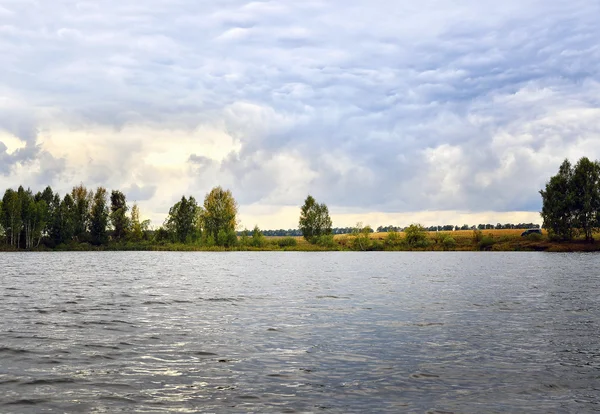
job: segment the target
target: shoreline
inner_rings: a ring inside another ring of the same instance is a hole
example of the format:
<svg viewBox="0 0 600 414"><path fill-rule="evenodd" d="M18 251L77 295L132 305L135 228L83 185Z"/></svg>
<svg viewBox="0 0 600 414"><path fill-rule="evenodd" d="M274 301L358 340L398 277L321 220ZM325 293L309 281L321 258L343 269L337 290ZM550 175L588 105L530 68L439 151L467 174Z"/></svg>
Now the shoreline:
<svg viewBox="0 0 600 414"><path fill-rule="evenodd" d="M196 245L174 244L134 244L130 243L118 244L113 244L106 246L95 246L83 243L75 245L62 246L55 248L42 247L30 249L16 249L5 246L0 247L0 253L53 252L80 252L137 251L208 252L255 252L259 251L266 252L280 251L293 252L358 252L362 251L383 252L512 252L528 252L571 253L600 252L600 241L589 243L581 241L562 242L536 241L523 240L514 242L496 242L490 245L483 246L477 243L457 245L453 248L445 248L439 244L432 244L426 247L394 246L377 245L363 250L351 248L336 242L334 246L324 247L306 243L295 246L280 247L276 245L269 245L261 247L243 246L238 246L230 248L216 246L210 247Z"/></svg>

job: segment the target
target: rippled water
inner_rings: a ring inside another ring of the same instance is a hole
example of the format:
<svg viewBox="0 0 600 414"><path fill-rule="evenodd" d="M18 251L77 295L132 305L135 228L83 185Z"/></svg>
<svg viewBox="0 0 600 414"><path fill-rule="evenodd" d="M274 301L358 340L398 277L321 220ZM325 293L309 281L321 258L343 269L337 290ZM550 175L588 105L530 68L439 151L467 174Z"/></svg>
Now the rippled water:
<svg viewBox="0 0 600 414"><path fill-rule="evenodd" d="M213 253L93 253L0 254L0 412L320 412L587 412L600 410L600 256L592 254L497 253Z"/></svg>

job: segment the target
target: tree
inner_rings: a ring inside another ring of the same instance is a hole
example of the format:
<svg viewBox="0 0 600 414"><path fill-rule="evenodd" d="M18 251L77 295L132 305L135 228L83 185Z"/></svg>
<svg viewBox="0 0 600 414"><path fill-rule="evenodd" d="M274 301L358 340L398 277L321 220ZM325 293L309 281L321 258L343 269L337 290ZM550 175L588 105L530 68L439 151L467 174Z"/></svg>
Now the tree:
<svg viewBox="0 0 600 414"><path fill-rule="evenodd" d="M74 236L75 205L71 194L66 194L62 200L57 192L54 196L51 207L54 212L50 226L50 242L52 246L70 242Z"/></svg>
<svg viewBox="0 0 600 414"><path fill-rule="evenodd" d="M31 214L32 220L30 234L28 242L28 247L30 248L39 246L40 243L45 234L45 230L47 227L47 223L49 219L49 209L47 204L45 200L40 199L39 201L34 201L31 207Z"/></svg>
<svg viewBox="0 0 600 414"><path fill-rule="evenodd" d="M51 187L47 186L43 192L38 192L35 197L35 200L38 202L43 200L46 204L47 210L45 224L42 230L42 236L48 237L50 236L52 224L54 220L54 216L56 213L56 209L60 202L60 198L58 205L55 206L54 199L54 193Z"/></svg>
<svg viewBox="0 0 600 414"><path fill-rule="evenodd" d="M358 222L355 228L353 229L352 234L354 236L353 243L354 248L357 250L365 251L369 249L371 245L371 240L369 235L372 231L369 225L363 227L362 222Z"/></svg>
<svg viewBox="0 0 600 414"><path fill-rule="evenodd" d="M3 218L3 212L2 201L0 198L0 241L5 236L5 232L4 230L2 216Z"/></svg>
<svg viewBox="0 0 600 414"><path fill-rule="evenodd" d="M21 242L22 240L26 249L30 248L30 239L32 231L34 216L33 218L34 208L33 206L34 202L33 195L30 189L26 190L20 185L17 192L20 202L22 227L18 237L17 245L21 248Z"/></svg>
<svg viewBox="0 0 600 414"><path fill-rule="evenodd" d="M109 215L109 212L107 204L107 190L102 187L98 187L96 191L93 195L90 217L90 230L91 240L94 245L99 245L106 244L108 240L107 228Z"/></svg>
<svg viewBox="0 0 600 414"><path fill-rule="evenodd" d="M237 218L238 206L230 190L225 190L219 186L212 189L205 197L201 216L202 220L202 224L207 236L211 236L220 245L231 244L238 239L235 232L237 224ZM221 237L218 236L221 232Z"/></svg>
<svg viewBox="0 0 600 414"><path fill-rule="evenodd" d="M256 248L264 247L266 244L266 239L262 232L260 230L258 226L256 225L253 230L252 235L251 242L250 242L253 247L258 247Z"/></svg>
<svg viewBox="0 0 600 414"><path fill-rule="evenodd" d="M20 198L18 193L11 189L7 189L4 194L2 201L3 208L2 209L2 222L6 235L8 244L12 246L18 247L19 240L18 239L21 232L22 226L21 198Z"/></svg>
<svg viewBox="0 0 600 414"><path fill-rule="evenodd" d="M174 205L169 211L164 227L175 240L181 243L191 242L196 238L198 225L198 206L195 198L191 196L188 198L182 196L181 200Z"/></svg>
<svg viewBox="0 0 600 414"><path fill-rule="evenodd" d="M574 169L571 181L571 187L573 194L573 216L575 221L576 227L582 230L585 236L585 240L589 242L593 241L592 233L598 226L598 213L600 209L600 165L596 162L591 162L586 156L579 160Z"/></svg>
<svg viewBox="0 0 600 414"><path fill-rule="evenodd" d="M139 209L137 203L134 203L131 210L131 233L132 239L137 241L141 240L143 236L141 222L140 224Z"/></svg>
<svg viewBox="0 0 600 414"><path fill-rule="evenodd" d="M412 247L427 247L428 243L427 238L427 234L425 229L422 225L418 224L412 224L404 230L406 243Z"/></svg>
<svg viewBox="0 0 600 414"><path fill-rule="evenodd" d="M543 221L543 227L549 230L553 236L557 237L564 240L571 240L574 234L574 221L575 195L572 187L573 173L572 166L567 158L561 165L557 175L551 177L544 190L540 191L543 203L541 214Z"/></svg>
<svg viewBox="0 0 600 414"><path fill-rule="evenodd" d="M81 184L73 188L71 193L74 204L73 219L74 233L74 237L78 238L81 241L86 239L89 225L90 225L90 208L93 196L93 192L88 190Z"/></svg>
<svg viewBox="0 0 600 414"><path fill-rule="evenodd" d="M110 220L114 229L114 237L117 241L125 238L130 229L130 221L126 214L128 210L128 207L126 201L126 196L121 191L113 190L110 197L111 202L110 211Z"/></svg>
<svg viewBox="0 0 600 414"><path fill-rule="evenodd" d="M299 220L299 227L304 238L311 243L316 243L319 237L324 235L328 235L332 233L332 222L329 216L327 205L317 203L315 199L312 196L308 195L301 209L301 212Z"/></svg>

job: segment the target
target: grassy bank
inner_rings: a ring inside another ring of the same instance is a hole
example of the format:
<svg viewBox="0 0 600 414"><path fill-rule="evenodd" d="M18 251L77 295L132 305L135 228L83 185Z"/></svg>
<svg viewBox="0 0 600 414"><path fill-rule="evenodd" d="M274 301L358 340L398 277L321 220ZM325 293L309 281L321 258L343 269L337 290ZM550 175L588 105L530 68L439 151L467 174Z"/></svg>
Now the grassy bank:
<svg viewBox="0 0 600 414"><path fill-rule="evenodd" d="M106 246L94 246L86 243L63 245L57 246L54 250L42 246L33 251L355 251L359 250L376 251L536 251L559 252L583 252L600 251L600 234L596 235L597 242L589 243L579 239L569 242L550 241L546 232L541 235L520 236L523 230L485 230L479 231L463 230L447 232L425 232L423 240L419 243L409 243L404 233L400 232L393 235L389 233L371 233L367 239L359 243L353 235L337 235L325 245L310 244L301 237L265 237L258 246L240 242L238 246L231 248L215 246L210 247L194 244L154 243L149 241L135 242L110 243ZM5 251L17 251L4 245L0 250Z"/></svg>

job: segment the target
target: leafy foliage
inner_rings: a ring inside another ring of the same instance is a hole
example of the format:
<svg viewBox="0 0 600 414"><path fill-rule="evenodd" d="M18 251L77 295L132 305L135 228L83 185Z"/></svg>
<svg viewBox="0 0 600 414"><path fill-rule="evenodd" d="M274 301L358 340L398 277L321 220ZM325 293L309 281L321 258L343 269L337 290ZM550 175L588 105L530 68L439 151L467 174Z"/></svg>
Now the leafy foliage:
<svg viewBox="0 0 600 414"><path fill-rule="evenodd" d="M104 187L99 187L93 195L90 217L90 230L91 240L94 245L106 244L108 240L107 228L109 216L109 212L107 204L107 191Z"/></svg>
<svg viewBox="0 0 600 414"><path fill-rule="evenodd" d="M212 189L206 196L204 200L203 209L200 214L204 231L209 235L221 246L230 245L233 241L233 237L236 236L235 231L237 224L237 216L238 206L230 190L225 190L219 186ZM220 232L226 235L219 237Z"/></svg>
<svg viewBox="0 0 600 414"><path fill-rule="evenodd" d="M283 248L288 247L293 247L297 246L298 242L297 241L294 237L288 236L281 239L277 240L277 244L281 247Z"/></svg>
<svg viewBox="0 0 600 414"><path fill-rule="evenodd" d="M600 207L600 164L583 157L578 162L574 169L567 158L562 163L557 174L550 178L544 189L540 191L543 203L541 214L543 221L543 226L549 230L552 239L571 240L578 230L582 231L587 241L592 241L592 232L598 228L598 223Z"/></svg>
<svg viewBox="0 0 600 414"><path fill-rule="evenodd" d="M301 212L299 220L299 227L304 238L311 243L316 244L321 236L326 236L332 234L332 222L326 205L317 203L315 199L312 196L308 195L301 209Z"/></svg>
<svg viewBox="0 0 600 414"><path fill-rule="evenodd" d="M427 247L429 243L428 244L426 229L422 225L418 224L412 224L404 230L406 243L410 246L420 248Z"/></svg>
<svg viewBox="0 0 600 414"><path fill-rule="evenodd" d="M116 240L121 240L126 237L130 230L131 222L127 216L128 207L126 201L126 196L121 191L113 190L110 197L111 202L110 211L110 220L114 229L113 236Z"/></svg>
<svg viewBox="0 0 600 414"><path fill-rule="evenodd" d="M372 243L369 235L372 232L370 226L363 226L361 222L358 222L353 233L353 249L358 250L365 251L370 249Z"/></svg>
<svg viewBox="0 0 600 414"><path fill-rule="evenodd" d="M252 237L250 243L253 247L255 247L259 248L263 247L267 244L265 236L263 235L258 226L255 226L253 231L252 233Z"/></svg>
<svg viewBox="0 0 600 414"><path fill-rule="evenodd" d="M194 197L190 196L189 198L182 196L181 200L174 205L169 211L169 214L165 222L164 227L174 241L182 243L190 242L196 239L197 235L199 213L198 215L199 208Z"/></svg>

